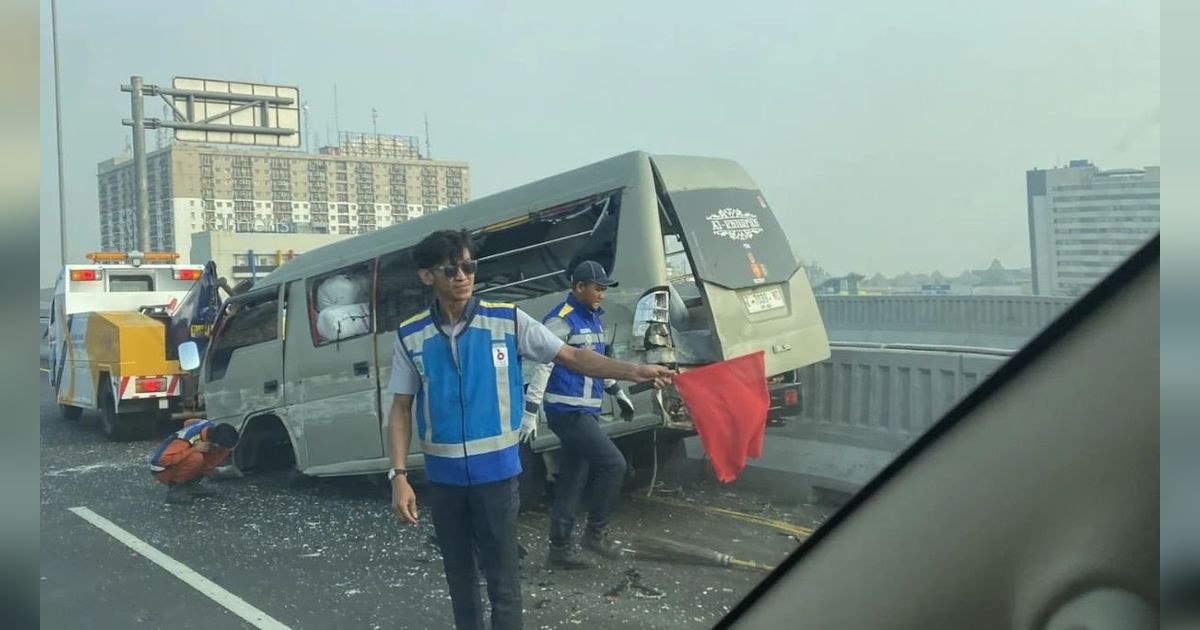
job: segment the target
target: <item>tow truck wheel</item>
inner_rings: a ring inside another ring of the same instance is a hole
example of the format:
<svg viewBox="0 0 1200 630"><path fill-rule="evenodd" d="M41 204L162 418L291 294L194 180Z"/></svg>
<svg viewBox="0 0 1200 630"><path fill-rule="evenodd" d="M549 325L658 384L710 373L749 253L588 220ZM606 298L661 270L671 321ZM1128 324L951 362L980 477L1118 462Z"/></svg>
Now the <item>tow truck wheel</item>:
<svg viewBox="0 0 1200 630"><path fill-rule="evenodd" d="M62 418L67 421L74 422L79 420L82 416L83 410L82 408L73 406L60 404L59 408Z"/></svg>
<svg viewBox="0 0 1200 630"><path fill-rule="evenodd" d="M135 426L134 416L118 414L115 410L110 388L106 386L103 389L101 409L101 426L103 435L111 441L128 441L133 438Z"/></svg>

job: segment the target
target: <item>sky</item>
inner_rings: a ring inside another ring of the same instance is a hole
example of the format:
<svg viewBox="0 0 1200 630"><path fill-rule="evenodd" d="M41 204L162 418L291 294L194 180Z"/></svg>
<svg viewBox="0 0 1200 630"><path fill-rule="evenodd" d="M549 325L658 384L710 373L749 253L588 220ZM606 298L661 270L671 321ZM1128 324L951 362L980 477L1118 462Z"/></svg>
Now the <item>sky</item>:
<svg viewBox="0 0 1200 630"><path fill-rule="evenodd" d="M1159 8L1154 0L921 0L842 3L796 0L727 3L607 1L603 3L513 2L208 0L192 4L126 0L58 0L58 20L68 257L74 262L100 247L95 165L123 151L129 140L129 96L118 88L137 73L149 84L169 85L174 75L297 85L310 110L306 126L324 142L327 130L371 131L371 108L377 109L379 132L421 136L428 113L432 157L468 161L473 199L631 150L724 157L740 161L764 192L801 260L816 261L831 273L959 272L998 260L1010 268L1030 265L1023 172L1083 158L1105 168L1159 165ZM60 265L54 90L49 0L43 0L41 27L41 282L49 286ZM147 116L161 117L161 101L146 99Z"/></svg>

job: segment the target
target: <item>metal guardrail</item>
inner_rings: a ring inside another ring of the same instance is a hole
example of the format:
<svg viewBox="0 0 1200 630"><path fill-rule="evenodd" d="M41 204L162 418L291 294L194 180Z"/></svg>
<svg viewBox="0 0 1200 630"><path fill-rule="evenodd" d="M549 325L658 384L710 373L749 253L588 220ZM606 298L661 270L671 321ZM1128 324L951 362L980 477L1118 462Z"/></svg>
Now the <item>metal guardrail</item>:
<svg viewBox="0 0 1200 630"><path fill-rule="evenodd" d="M831 340L842 342L908 343L922 345L958 345L968 347L988 347L1015 350L1057 317L1073 302L1073 298L1038 296L818 296L817 303Z"/></svg>
<svg viewBox="0 0 1200 630"><path fill-rule="evenodd" d="M920 352L946 352L1008 357L1013 354L1015 350L1004 348L999 348L934 344L895 343L830 341L830 348L889 350Z"/></svg>
<svg viewBox="0 0 1200 630"><path fill-rule="evenodd" d="M762 457L753 465L800 475L812 485L851 493L863 485L904 448L1008 359L1014 351L1006 348L932 344L852 342L831 342L831 358L798 371L802 389L802 412L782 427L768 428Z"/></svg>

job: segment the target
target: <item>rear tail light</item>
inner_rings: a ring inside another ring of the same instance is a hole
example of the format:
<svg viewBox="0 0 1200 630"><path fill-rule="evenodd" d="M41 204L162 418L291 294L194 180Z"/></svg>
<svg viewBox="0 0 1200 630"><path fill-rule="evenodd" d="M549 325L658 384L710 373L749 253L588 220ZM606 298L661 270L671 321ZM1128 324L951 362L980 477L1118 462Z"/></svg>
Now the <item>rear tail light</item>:
<svg viewBox="0 0 1200 630"><path fill-rule="evenodd" d="M188 269L181 270L175 270L174 274L175 280L186 280L190 281L199 280L202 272L200 270Z"/></svg>
<svg viewBox="0 0 1200 630"><path fill-rule="evenodd" d="M643 341L647 347L665 347L670 345L670 335L668 325L670 296L666 290L656 290L648 293L642 297L636 305L632 333L633 339Z"/></svg>
<svg viewBox="0 0 1200 630"><path fill-rule="evenodd" d="M97 270L91 269L85 269L83 270L72 270L70 273L70 279L73 281L96 281L100 279Z"/></svg>
<svg viewBox="0 0 1200 630"><path fill-rule="evenodd" d="M783 406L796 406L799 402L799 392L795 389L788 389L784 391L783 400Z"/></svg>
<svg viewBox="0 0 1200 630"><path fill-rule="evenodd" d="M135 389L136 393L161 393L166 391L167 382L166 378L160 377L154 378L138 378L135 385Z"/></svg>

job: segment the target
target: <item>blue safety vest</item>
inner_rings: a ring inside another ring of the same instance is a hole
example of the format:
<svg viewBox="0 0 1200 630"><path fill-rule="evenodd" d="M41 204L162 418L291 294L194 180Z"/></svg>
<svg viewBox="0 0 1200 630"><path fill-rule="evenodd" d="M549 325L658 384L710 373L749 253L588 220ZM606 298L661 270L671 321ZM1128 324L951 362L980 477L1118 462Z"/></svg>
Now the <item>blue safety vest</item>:
<svg viewBox="0 0 1200 630"><path fill-rule="evenodd" d="M398 331L399 341L422 381L414 404L427 479L433 482L461 486L484 484L511 478L522 472L518 449L522 410L523 381L517 342L516 309L514 305L476 300L472 298L463 314L465 325L453 340L437 325L444 319L436 304L430 310L402 322ZM454 360L450 343L457 344L458 364Z"/></svg>
<svg viewBox="0 0 1200 630"><path fill-rule="evenodd" d="M149 464L151 472L161 472L167 469L159 464L159 459L169 446L176 440L183 440L193 445L203 439L203 431L216 426L213 422L206 420L194 423L173 433L165 439L155 451L150 460Z"/></svg>
<svg viewBox="0 0 1200 630"><path fill-rule="evenodd" d="M583 412L600 414L603 394L603 381L586 376L556 364L547 382L543 402L544 409L548 412ZM602 309L592 311L569 294L565 301L553 308L543 320L545 324L555 318L565 320L570 329L566 343L576 348L589 349L604 354L606 349L601 321Z"/></svg>

